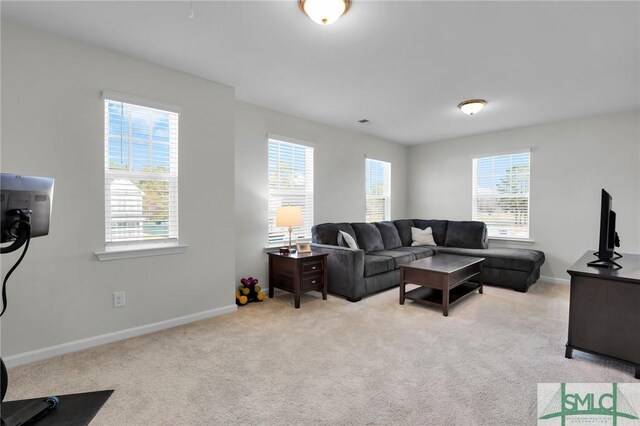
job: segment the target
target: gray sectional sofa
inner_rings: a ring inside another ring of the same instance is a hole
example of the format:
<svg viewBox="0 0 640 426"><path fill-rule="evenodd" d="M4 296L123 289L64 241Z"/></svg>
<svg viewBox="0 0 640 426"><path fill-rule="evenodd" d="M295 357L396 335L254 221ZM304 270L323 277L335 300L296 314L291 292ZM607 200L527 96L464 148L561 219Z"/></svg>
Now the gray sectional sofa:
<svg viewBox="0 0 640 426"><path fill-rule="evenodd" d="M545 259L544 253L536 250L522 249L488 249L487 227L483 222L410 219L372 223L329 223L319 224L312 227L312 246L315 251L328 253L328 288L330 292L346 297L350 301L358 301L364 296L399 285L399 265L418 259L443 253L484 257L484 283L513 288L524 293L539 278L541 266ZM423 229L431 226L436 246L412 246L411 227ZM359 248L353 249L347 246L339 231L344 231L355 239Z"/></svg>

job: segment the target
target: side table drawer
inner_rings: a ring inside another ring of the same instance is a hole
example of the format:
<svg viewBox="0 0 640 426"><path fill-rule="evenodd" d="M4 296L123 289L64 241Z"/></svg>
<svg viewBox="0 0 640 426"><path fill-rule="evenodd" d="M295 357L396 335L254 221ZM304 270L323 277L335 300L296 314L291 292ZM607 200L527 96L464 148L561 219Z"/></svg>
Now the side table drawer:
<svg viewBox="0 0 640 426"><path fill-rule="evenodd" d="M323 283L323 274L315 274L317 275L313 275L305 276L302 280L302 281L301 285L302 289L308 289L312 288L321 287Z"/></svg>
<svg viewBox="0 0 640 426"><path fill-rule="evenodd" d="M318 261L306 262L302 263L302 272L303 274L319 272L323 270L323 262L324 261L320 260Z"/></svg>

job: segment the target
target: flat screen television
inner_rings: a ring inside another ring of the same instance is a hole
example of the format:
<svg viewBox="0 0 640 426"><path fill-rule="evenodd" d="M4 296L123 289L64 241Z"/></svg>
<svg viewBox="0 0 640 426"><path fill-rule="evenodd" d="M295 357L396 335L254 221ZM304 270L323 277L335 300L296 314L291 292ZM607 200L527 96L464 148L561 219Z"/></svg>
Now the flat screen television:
<svg viewBox="0 0 640 426"><path fill-rule="evenodd" d="M20 213L24 212L29 216L30 224L30 238L48 235L51 215L54 179L45 177L23 176L5 173L0 173L0 220L1 224L0 237L1 243L17 240L17 226L20 220Z"/></svg>
<svg viewBox="0 0 640 426"><path fill-rule="evenodd" d="M620 243L618 235L616 231L616 213L612 209L612 196L604 189L602 189L601 198L601 204L600 227L598 252L594 253L599 259L588 263L589 266L616 268L622 267L613 260L623 257L616 252L614 247L619 247Z"/></svg>
<svg viewBox="0 0 640 426"><path fill-rule="evenodd" d="M48 235L51 218L54 178L15 175L17 174L0 173L0 243L12 243L7 245L0 246L0 254L10 253L24 246L24 251L7 273L2 283L1 295L2 299L2 309L0 313L0 317L4 314L7 307L6 287L8 279L20 264L27 252L31 238ZM25 424L45 415L58 405L59 399L54 396L35 400L24 405L19 412L10 417L9 421L2 420L2 425L9 424ZM5 364L0 357L0 401L4 400L8 384L8 376Z"/></svg>

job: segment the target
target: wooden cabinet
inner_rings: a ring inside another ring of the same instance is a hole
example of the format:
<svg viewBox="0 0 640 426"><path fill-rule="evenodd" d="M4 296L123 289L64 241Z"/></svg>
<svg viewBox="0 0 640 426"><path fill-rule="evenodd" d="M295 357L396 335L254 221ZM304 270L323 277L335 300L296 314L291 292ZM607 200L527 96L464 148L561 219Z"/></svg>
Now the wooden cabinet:
<svg viewBox="0 0 640 426"><path fill-rule="evenodd" d="M327 300L327 272L326 261L328 254L324 253L295 253L287 255L282 255L277 252L269 252L269 297L273 298L274 288L278 288L289 291L294 293L295 308L300 308L300 299L301 293L308 291L321 291L324 300Z"/></svg>
<svg viewBox="0 0 640 426"><path fill-rule="evenodd" d="M627 362L635 366L635 377L640 380L640 255L624 254L622 258L615 261L621 265L622 269L599 268L587 266L587 262L596 259L592 251L589 251L567 271L571 276L570 305L568 339L565 356L571 359L573 350L578 350Z"/></svg>

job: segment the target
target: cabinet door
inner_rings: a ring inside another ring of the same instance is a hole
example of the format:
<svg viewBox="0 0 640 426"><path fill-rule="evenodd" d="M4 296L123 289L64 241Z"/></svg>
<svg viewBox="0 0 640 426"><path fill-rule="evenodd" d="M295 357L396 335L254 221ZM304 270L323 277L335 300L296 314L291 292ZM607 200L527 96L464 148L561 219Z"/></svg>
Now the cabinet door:
<svg viewBox="0 0 640 426"><path fill-rule="evenodd" d="M640 285L631 283L587 277L572 277L571 286L569 332L569 345L640 364L640 340L638 336L640 325Z"/></svg>

